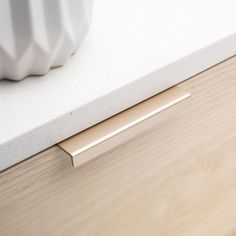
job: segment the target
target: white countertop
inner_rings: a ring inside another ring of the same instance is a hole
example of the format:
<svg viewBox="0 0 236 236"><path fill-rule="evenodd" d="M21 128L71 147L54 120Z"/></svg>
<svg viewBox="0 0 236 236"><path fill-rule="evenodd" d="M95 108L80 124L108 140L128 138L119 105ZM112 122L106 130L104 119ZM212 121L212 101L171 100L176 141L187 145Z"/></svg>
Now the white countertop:
<svg viewBox="0 0 236 236"><path fill-rule="evenodd" d="M236 54L236 17L234 0L200 0L196 1L186 0L173 1L169 0L162 1L158 0L95 0L94 18L92 28L86 40L76 55L68 63L64 68L54 70L44 77L36 77L19 82L0 81L0 171L39 152L129 107L218 63Z"/></svg>

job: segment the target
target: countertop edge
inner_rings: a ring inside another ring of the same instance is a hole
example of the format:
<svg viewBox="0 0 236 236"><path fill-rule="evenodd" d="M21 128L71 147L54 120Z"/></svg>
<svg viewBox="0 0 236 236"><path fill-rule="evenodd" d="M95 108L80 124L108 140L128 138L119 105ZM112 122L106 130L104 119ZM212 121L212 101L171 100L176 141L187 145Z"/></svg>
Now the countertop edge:
<svg viewBox="0 0 236 236"><path fill-rule="evenodd" d="M112 93L106 95L91 103L77 109L67 114L49 122L40 127L22 135L6 143L0 145L0 171L4 170L66 139L126 109L185 80L186 80L199 73L235 55L236 55L236 48L235 44L236 40L236 34L234 34L209 46L191 54L175 62L153 72L141 78L139 78L134 82L120 88ZM94 116L93 115L94 110L102 111ZM92 119L85 119L89 117Z"/></svg>

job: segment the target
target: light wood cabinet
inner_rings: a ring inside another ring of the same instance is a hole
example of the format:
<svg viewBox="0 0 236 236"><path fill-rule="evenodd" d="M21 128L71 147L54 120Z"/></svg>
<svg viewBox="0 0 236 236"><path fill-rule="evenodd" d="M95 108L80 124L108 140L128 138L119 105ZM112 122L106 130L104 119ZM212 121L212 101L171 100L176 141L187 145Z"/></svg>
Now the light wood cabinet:
<svg viewBox="0 0 236 236"><path fill-rule="evenodd" d="M63 150L56 146L37 155L5 171L0 174L0 235L7 236L49 235L84 236L92 235L103 236L139 235L198 236L211 236L236 235L236 102L236 58L232 58L198 75L179 85L182 89L191 93L191 98L182 108L178 116L170 115L171 109L162 113L154 128L144 134L140 135L128 142L76 169L72 168L70 158Z"/></svg>

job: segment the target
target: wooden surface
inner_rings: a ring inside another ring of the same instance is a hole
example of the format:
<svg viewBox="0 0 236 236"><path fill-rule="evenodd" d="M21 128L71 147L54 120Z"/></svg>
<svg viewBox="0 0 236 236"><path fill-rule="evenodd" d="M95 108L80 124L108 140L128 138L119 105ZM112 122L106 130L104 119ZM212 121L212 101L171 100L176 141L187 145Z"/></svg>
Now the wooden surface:
<svg viewBox="0 0 236 236"><path fill-rule="evenodd" d="M57 147L52 148L0 174L0 236L34 235L39 236L55 235L78 236L148 236L156 235L167 236L231 236L236 235L236 90L236 57L223 63L180 85L186 90L192 94L191 104L183 110L183 115L176 117L160 117L160 121L154 130L77 169L71 167L70 159Z"/></svg>

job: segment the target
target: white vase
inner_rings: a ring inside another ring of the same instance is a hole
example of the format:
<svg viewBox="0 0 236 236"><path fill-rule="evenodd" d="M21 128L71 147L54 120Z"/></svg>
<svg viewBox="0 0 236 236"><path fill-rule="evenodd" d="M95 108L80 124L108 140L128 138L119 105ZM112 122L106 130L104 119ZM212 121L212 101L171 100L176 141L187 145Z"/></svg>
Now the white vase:
<svg viewBox="0 0 236 236"><path fill-rule="evenodd" d="M76 50L83 40L89 29L91 19L93 0L1 0L0 13L0 79L20 80L29 75L41 75L47 73L50 68L61 66L65 63Z"/></svg>

